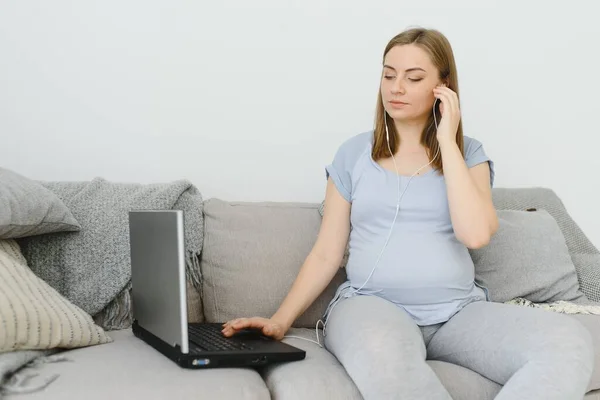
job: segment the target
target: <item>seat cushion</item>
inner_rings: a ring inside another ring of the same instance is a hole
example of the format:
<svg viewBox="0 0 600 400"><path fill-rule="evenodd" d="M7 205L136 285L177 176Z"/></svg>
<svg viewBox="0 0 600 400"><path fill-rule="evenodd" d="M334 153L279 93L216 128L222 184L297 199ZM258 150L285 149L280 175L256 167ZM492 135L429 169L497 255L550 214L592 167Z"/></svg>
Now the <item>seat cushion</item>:
<svg viewBox="0 0 600 400"><path fill-rule="evenodd" d="M309 399L314 400L358 400L363 398L356 386L343 367L330 352L314 343L301 339L284 337L283 341L306 351L306 358L301 361L287 363L275 364L264 368L261 373L274 399L291 400ZM316 341L316 334L314 329L302 328L291 328L285 336L297 336ZM322 343L322 331L319 329L320 337Z"/></svg>
<svg viewBox="0 0 600 400"><path fill-rule="evenodd" d="M4 398L11 400L43 399L48 400L79 399L93 400L118 399L142 399L146 400L183 399L249 399L253 400L270 399L269 391L259 373L250 369L229 369L191 370L182 368L133 335L131 330L109 331L115 342L104 345L62 352L70 361L45 364L35 371L46 377L58 372L59 377L43 390L29 394L9 395Z"/></svg>

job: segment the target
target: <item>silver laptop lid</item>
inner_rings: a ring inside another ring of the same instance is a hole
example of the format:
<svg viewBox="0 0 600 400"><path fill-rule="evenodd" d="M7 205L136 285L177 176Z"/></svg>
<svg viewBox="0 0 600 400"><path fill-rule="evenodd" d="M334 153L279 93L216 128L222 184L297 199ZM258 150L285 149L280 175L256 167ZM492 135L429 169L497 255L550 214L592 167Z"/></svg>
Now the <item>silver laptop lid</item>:
<svg viewBox="0 0 600 400"><path fill-rule="evenodd" d="M188 333L184 241L184 216L181 210L142 210L129 212L130 246L132 273L132 299L133 317L140 326L172 346L179 345L182 353L188 353Z"/></svg>

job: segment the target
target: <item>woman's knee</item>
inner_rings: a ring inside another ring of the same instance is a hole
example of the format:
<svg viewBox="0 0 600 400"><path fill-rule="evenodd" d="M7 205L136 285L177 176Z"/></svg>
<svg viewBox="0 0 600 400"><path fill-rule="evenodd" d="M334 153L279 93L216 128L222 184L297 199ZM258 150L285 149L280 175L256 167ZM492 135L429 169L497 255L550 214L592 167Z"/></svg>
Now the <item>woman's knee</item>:
<svg viewBox="0 0 600 400"><path fill-rule="evenodd" d="M555 329L551 336L553 344L557 346L561 346L576 359L581 361L581 363L592 369L594 365L594 348L593 339L590 331L585 326L575 319L567 315L563 315L563 323Z"/></svg>
<svg viewBox="0 0 600 400"><path fill-rule="evenodd" d="M555 319L555 323L539 335L538 357L546 357L559 358L566 364L577 365L591 373L594 367L594 346L592 336L590 332L585 326L575 319L567 315L558 315Z"/></svg>

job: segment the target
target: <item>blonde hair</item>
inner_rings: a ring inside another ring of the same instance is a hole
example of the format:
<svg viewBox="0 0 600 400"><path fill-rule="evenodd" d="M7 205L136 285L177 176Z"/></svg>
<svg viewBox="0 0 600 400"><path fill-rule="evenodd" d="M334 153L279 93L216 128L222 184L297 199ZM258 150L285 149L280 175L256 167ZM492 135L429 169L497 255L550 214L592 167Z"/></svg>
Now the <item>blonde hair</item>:
<svg viewBox="0 0 600 400"><path fill-rule="evenodd" d="M418 46L428 54L433 64L439 72L439 77L450 89L459 95L457 71L452 47L446 37L437 30L421 28L412 28L398 34L389 41L383 54L383 61L389 51L395 46L413 44ZM372 151L372 156L375 161L384 158L391 157L386 140L385 124L387 119L390 141L390 147L395 155L401 142L398 135L392 118L386 118L380 88L378 93L374 131L374 143ZM427 149L430 162L437 152L439 147L436 137L436 131L433 114L431 112L421 136L421 143ZM458 127L456 141L460 150L463 154L464 143L461 118ZM430 165L443 174L442 160L440 154ZM436 106L438 125L441 118L438 108Z"/></svg>

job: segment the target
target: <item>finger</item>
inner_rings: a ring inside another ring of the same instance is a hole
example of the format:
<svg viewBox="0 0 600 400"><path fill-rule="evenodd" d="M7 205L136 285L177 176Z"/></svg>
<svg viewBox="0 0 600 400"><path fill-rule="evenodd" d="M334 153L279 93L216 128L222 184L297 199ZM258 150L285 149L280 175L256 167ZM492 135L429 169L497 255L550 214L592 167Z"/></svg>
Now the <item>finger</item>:
<svg viewBox="0 0 600 400"><path fill-rule="evenodd" d="M224 328L232 326L232 323L233 325L234 321L238 321L234 319L235 320L230 320L226 322L222 325L223 327Z"/></svg>
<svg viewBox="0 0 600 400"><path fill-rule="evenodd" d="M236 328L243 326L245 326L248 322L248 318L239 318L234 320L233 320L230 325L231 327Z"/></svg>
<svg viewBox="0 0 600 400"><path fill-rule="evenodd" d="M440 104L439 105L441 114L444 115L444 111L448 109L448 100L445 94L438 88L437 88L435 89L434 90L434 96L438 99Z"/></svg>
<svg viewBox="0 0 600 400"><path fill-rule="evenodd" d="M440 92L445 94L448 100L451 105L453 111L458 111L459 109L459 102L458 95L452 90L446 87L440 87Z"/></svg>
<svg viewBox="0 0 600 400"><path fill-rule="evenodd" d="M228 326L231 326L237 323L242 319L240 318L235 318L237 319L233 319L226 322L227 327Z"/></svg>
<svg viewBox="0 0 600 400"><path fill-rule="evenodd" d="M239 322L233 324L232 327L237 329L246 328L262 328L265 324L264 320L265 319L253 317L255 318L243 318L238 321Z"/></svg>
<svg viewBox="0 0 600 400"><path fill-rule="evenodd" d="M449 95L446 91L442 90L436 90L435 93L436 97L440 99L444 106L444 110L446 110L446 108L449 113L453 114L455 110L454 111L455 108L453 103Z"/></svg>
<svg viewBox="0 0 600 400"><path fill-rule="evenodd" d="M228 327L226 328L225 328L221 331L225 334L232 335L236 333L239 330L232 327Z"/></svg>
<svg viewBox="0 0 600 400"><path fill-rule="evenodd" d="M274 335L279 333L279 327L276 325L270 324L272 325L265 325L263 329L263 333L267 335Z"/></svg>

